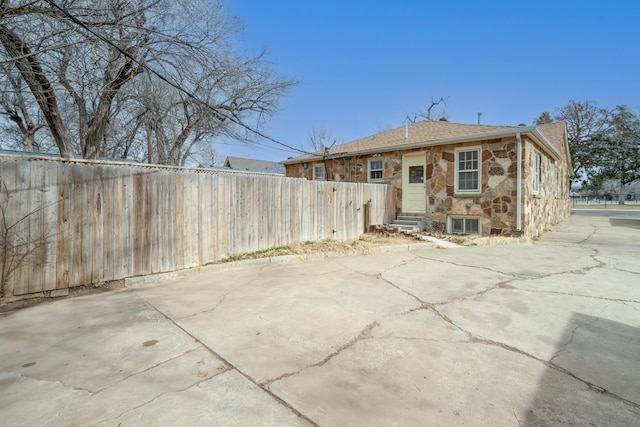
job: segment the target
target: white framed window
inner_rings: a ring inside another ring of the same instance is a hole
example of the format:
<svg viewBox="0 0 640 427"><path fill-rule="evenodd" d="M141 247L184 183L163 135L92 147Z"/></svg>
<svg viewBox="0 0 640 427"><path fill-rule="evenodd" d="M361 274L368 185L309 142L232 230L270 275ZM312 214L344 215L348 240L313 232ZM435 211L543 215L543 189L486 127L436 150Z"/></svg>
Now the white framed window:
<svg viewBox="0 0 640 427"><path fill-rule="evenodd" d="M317 165L313 167L313 180L316 180L325 181L326 179L324 166L320 165Z"/></svg>
<svg viewBox="0 0 640 427"><path fill-rule="evenodd" d="M384 176L384 164L383 160L379 159L370 159L368 163L369 168L368 169L368 181L379 181L383 180Z"/></svg>
<svg viewBox="0 0 640 427"><path fill-rule="evenodd" d="M481 186L480 169L481 165L480 158L480 148L475 148L471 149L462 149L456 150L455 163L455 185L456 193L466 194L476 194L480 193Z"/></svg>
<svg viewBox="0 0 640 427"><path fill-rule="evenodd" d="M480 222L480 218L478 217L452 216L448 216L448 232L458 234L481 234Z"/></svg>
<svg viewBox="0 0 640 427"><path fill-rule="evenodd" d="M540 153L534 152L533 178L533 194L538 195L540 191L540 180L541 162L541 158Z"/></svg>

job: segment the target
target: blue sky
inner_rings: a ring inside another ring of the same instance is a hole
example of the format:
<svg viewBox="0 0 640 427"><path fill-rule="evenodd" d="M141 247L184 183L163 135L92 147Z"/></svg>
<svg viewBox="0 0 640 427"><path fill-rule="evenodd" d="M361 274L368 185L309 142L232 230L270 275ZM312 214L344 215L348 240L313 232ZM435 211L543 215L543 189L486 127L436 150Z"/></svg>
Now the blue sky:
<svg viewBox="0 0 640 427"><path fill-rule="evenodd" d="M239 41L242 48L255 53L266 47L270 52L269 58L278 72L302 81L282 102L280 110L265 130L266 134L291 146L302 147L311 128L326 127L340 143L377 133L381 128L401 126L406 114L426 109L432 98L447 97L449 121L477 124L477 113L482 111L482 123L502 125L530 124L541 112L563 106L571 99L596 101L600 106L609 107L624 104L636 109L640 107L640 0L529 1L401 1L391 2L355 1L225 0L227 11L239 17L245 28ZM278 161L297 154L266 141L250 146L230 141L215 148L222 159L228 155Z"/></svg>

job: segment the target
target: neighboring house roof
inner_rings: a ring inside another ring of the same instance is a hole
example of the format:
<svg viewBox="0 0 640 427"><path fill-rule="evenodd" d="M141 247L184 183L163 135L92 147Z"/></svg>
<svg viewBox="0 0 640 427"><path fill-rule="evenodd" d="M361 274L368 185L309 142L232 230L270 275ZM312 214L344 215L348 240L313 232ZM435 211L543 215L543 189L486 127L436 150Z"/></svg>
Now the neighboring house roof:
<svg viewBox="0 0 640 427"><path fill-rule="evenodd" d="M235 170L239 170L263 172L281 174L285 174L284 166L280 163L261 160L228 156L225 161L224 166L225 168L229 168Z"/></svg>
<svg viewBox="0 0 640 427"><path fill-rule="evenodd" d="M446 121L421 121L332 147L329 151L328 156L338 156L362 154L403 149L408 149L417 147L495 138L514 134L518 132L531 134L538 143L558 159L566 142L566 126L565 122L560 122L537 126L504 126L465 124ZM295 163L322 158L326 154L321 150L311 154L307 154L284 161L285 164Z"/></svg>

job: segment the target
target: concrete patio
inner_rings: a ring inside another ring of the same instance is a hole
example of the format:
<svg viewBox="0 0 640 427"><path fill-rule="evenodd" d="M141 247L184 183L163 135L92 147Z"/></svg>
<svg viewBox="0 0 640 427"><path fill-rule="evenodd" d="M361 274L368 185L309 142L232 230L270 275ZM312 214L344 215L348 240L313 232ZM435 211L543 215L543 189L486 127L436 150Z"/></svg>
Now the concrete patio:
<svg viewBox="0 0 640 427"><path fill-rule="evenodd" d="M573 216L535 243L441 249L430 243L386 248L367 255L301 260L293 257L208 267L198 274L169 281L131 281L126 289L45 303L0 315L0 421L8 426L308 425L534 426L565 425L625 426L640 424L640 218L633 211L621 219L596 216Z"/></svg>

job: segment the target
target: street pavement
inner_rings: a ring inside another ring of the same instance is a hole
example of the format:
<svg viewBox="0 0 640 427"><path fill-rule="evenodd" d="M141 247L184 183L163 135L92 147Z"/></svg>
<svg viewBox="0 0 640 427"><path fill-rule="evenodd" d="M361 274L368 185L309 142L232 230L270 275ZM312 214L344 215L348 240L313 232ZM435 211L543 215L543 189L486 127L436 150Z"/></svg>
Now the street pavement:
<svg viewBox="0 0 640 427"><path fill-rule="evenodd" d="M567 425L640 426L640 226L640 219L574 215L534 242L442 249L432 242L383 248L358 256L287 257L212 266L167 281L168 275L130 280L126 289L48 302L0 315L0 424L6 426L188 426L192 425L251 426L359 426L563 426Z"/></svg>

